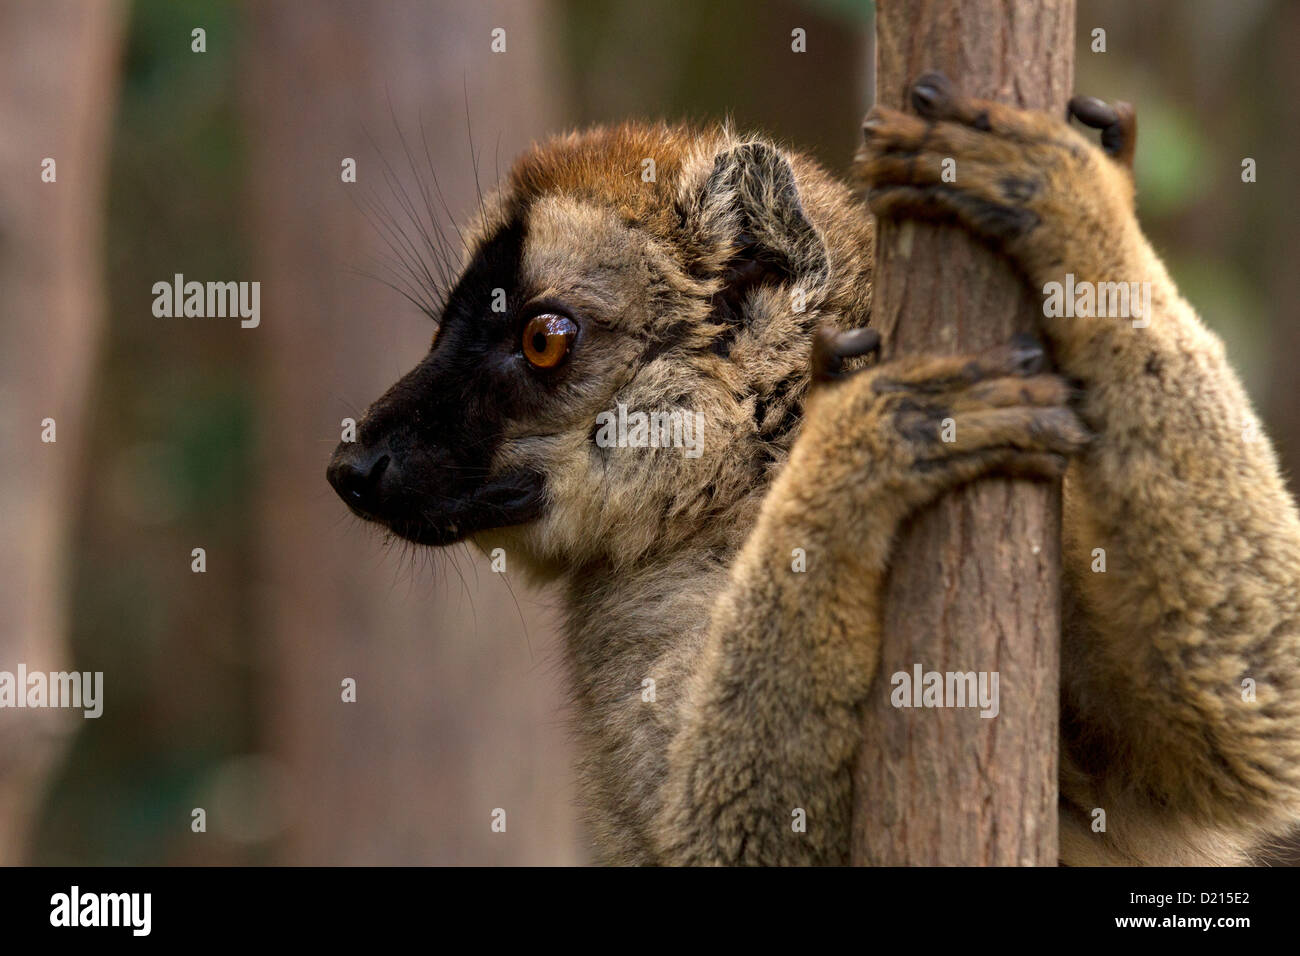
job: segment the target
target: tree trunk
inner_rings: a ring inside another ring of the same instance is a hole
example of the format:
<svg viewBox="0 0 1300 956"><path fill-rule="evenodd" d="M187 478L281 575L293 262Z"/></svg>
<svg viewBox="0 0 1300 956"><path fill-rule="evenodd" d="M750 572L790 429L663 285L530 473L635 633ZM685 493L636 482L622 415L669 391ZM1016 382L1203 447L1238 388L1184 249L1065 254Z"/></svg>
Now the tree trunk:
<svg viewBox="0 0 1300 956"><path fill-rule="evenodd" d="M879 677L864 719L864 740L855 774L853 862L868 865L1055 865L1057 861L1060 485L989 478L954 492L913 520L900 534L887 587ZM944 71L963 93L1063 115L1073 81L1074 0L894 0L880 3L877 18L877 97L883 105L906 109L910 84L928 69ZM890 354L968 352L1006 341L1015 331L1034 331L1040 302L1004 260L957 228L904 221L879 223L873 316ZM915 664L927 672L991 672L999 676L999 712L994 718L980 718L978 708L895 709L890 703L892 674L912 675Z"/></svg>
<svg viewBox="0 0 1300 956"><path fill-rule="evenodd" d="M103 189L114 108L123 11L118 3L35 2L0 3L0 88L13 94L0 99L0 283L4 312L0 319L0 502L0 670L15 672L21 662L30 672L68 669L66 583L69 522L75 499L74 482L86 433L85 399L102 320ZM30 825L48 773L80 713L50 708L0 711L0 866L24 860ZM43 419L54 419L54 443L43 442ZM42 179L44 159L54 160L52 183Z"/></svg>
<svg viewBox="0 0 1300 956"><path fill-rule="evenodd" d="M412 548L385 547L378 529L351 518L325 482L325 468L343 427L426 353L435 327L397 293L353 270L403 282L375 259L395 257L363 211L377 200L387 211L370 210L383 230L402 230L412 243L395 255L437 255L404 214L401 190L426 217L426 196L453 247L458 236L445 217L466 218L478 203L475 164L486 192L502 164L548 127L551 80L544 5L517 2L501 5L330 2L311 9L283 1L250 5L246 72L253 225L263 292L262 326L244 334L264 336L267 359L264 530L267 580L264 597L272 639L267 748L285 766L283 808L290 826L278 860L298 864L547 864L576 862L569 753L560 718L564 698L556 668L536 659L554 648L534 609L527 633L503 577L463 548L431 558ZM356 183L341 181L344 158L357 160ZM495 27L505 29L506 52L490 52ZM356 680L355 704L341 698L345 678ZM506 810L506 832L493 832L493 812Z"/></svg>

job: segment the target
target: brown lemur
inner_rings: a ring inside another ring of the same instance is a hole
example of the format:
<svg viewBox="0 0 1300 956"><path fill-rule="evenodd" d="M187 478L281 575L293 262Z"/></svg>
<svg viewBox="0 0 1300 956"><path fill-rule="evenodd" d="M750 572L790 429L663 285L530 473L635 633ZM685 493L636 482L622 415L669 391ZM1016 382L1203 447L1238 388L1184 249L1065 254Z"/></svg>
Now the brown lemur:
<svg viewBox="0 0 1300 956"><path fill-rule="evenodd" d="M1102 132L1103 151L1062 120L959 96L932 74L913 87L914 115L879 108L869 115L854 172L866 199L804 156L729 129L630 124L565 135L529 150L482 208L426 357L368 410L355 441L337 447L328 478L353 511L410 541L439 547L467 539L560 589L581 759L581 787L599 860L620 863L841 863L847 860L851 769L863 700L891 689L876 673L881 588L899 523L953 486L992 472L1065 474L1060 852L1064 863L1239 863L1300 818L1300 519L1224 348L1181 297L1135 220L1130 112L1078 99L1074 115ZM949 218L1001 249L1036 289L1058 281L1151 283L1149 320L1043 316L1040 344L1022 341L974 356L847 360L877 344L870 329L873 214ZM600 440L600 415L682 410L703 416L699 453ZM1089 828L1093 807L1107 810L1105 833ZM1093 548L1105 548L1107 573L1092 573ZM944 418L954 419L956 442L940 440ZM942 176L947 158L957 159L956 182ZM791 825L796 808L806 813L806 833Z"/></svg>

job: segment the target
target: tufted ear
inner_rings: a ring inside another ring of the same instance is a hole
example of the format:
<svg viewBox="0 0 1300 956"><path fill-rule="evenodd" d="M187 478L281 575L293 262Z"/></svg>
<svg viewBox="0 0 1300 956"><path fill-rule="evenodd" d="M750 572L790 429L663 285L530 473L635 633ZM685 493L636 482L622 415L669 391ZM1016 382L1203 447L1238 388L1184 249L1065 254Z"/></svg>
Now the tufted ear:
<svg viewBox="0 0 1300 956"><path fill-rule="evenodd" d="M810 287L822 284L830 274L825 244L805 213L799 197L794 171L788 159L775 146L757 141L730 147L717 155L699 198L699 224L706 237L716 246L729 250L714 266L720 270L724 283L719 306L736 313L749 291L760 284L804 283Z"/></svg>

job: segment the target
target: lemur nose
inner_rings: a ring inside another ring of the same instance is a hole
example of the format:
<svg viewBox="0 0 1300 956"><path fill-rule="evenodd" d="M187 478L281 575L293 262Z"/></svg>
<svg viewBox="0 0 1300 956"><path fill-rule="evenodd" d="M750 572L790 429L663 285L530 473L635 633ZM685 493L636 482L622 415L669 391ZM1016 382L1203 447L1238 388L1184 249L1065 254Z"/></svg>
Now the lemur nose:
<svg viewBox="0 0 1300 956"><path fill-rule="evenodd" d="M383 448L373 449L360 448L351 444L340 446L327 470L327 479L344 501L351 507L361 512L372 513L378 505L380 482L390 462L390 457Z"/></svg>

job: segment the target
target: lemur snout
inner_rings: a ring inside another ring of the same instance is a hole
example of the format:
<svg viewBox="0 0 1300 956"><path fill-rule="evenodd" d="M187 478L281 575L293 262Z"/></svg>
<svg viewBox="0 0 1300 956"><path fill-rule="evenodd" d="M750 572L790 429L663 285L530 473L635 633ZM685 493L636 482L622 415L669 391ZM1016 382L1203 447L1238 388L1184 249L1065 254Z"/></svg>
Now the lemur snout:
<svg viewBox="0 0 1300 956"><path fill-rule="evenodd" d="M358 443L345 443L339 445L327 469L327 479L342 499L355 511L372 517L377 514L382 496L383 477L390 471L391 458L384 446L368 448Z"/></svg>

